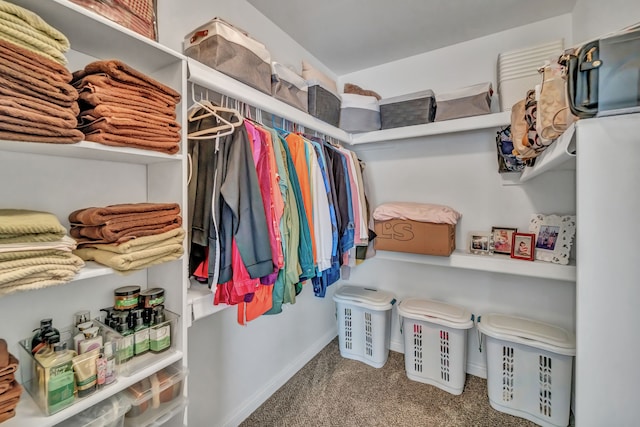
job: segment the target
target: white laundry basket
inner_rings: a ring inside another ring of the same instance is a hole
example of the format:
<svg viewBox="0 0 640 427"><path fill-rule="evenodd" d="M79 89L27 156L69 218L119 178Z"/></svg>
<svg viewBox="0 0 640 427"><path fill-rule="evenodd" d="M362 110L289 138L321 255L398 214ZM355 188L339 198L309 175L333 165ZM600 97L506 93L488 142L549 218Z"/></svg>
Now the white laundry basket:
<svg viewBox="0 0 640 427"><path fill-rule="evenodd" d="M564 427L569 424L573 357L575 353L575 336L564 329L545 323L529 319L498 314L488 314L478 317L478 329L486 337L487 379L488 395L491 406L496 410L527 419L542 426L551 427Z"/></svg>
<svg viewBox="0 0 640 427"><path fill-rule="evenodd" d="M404 338L404 353L406 374L409 379L433 385L455 395L461 394L466 380L467 330L473 326L472 315L469 311L462 307L437 301L411 298L402 301L398 306L398 313L402 319L402 331Z"/></svg>
<svg viewBox="0 0 640 427"><path fill-rule="evenodd" d="M376 368L384 366L388 357L390 334L391 312L395 299L392 293L364 287L346 285L336 291L333 298L336 303L340 352L342 357L358 360Z"/></svg>

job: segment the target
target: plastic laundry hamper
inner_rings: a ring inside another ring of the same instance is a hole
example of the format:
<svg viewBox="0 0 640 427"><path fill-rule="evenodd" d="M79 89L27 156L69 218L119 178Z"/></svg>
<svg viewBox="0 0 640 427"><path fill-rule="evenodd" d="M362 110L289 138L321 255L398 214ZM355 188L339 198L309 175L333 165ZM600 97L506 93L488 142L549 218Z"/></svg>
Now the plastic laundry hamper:
<svg viewBox="0 0 640 427"><path fill-rule="evenodd" d="M340 352L342 357L360 361L377 368L384 366L388 357L390 337L391 311L396 299L392 293L364 287L346 285L336 291L333 298L336 303Z"/></svg>
<svg viewBox="0 0 640 427"><path fill-rule="evenodd" d="M404 353L406 374L409 379L433 385L455 395L459 395L463 391L466 377L467 337L467 330L473 327L472 314L465 308L437 301L411 298L402 301L398 306L398 312L402 319L402 331L404 338Z"/></svg>
<svg viewBox="0 0 640 427"><path fill-rule="evenodd" d="M534 320L497 314L488 314L478 317L478 328L486 337L487 379L488 395L491 406L496 410L527 419L542 426L566 427L569 423L573 357L575 353L575 336L562 328Z"/></svg>

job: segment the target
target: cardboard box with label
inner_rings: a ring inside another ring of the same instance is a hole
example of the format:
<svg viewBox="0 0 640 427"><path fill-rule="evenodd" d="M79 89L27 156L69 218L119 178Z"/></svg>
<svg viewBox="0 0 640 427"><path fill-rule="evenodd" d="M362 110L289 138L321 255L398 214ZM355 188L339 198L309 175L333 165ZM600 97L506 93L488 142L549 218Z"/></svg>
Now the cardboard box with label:
<svg viewBox="0 0 640 427"><path fill-rule="evenodd" d="M375 221L374 226L374 230L377 235L374 244L375 249L382 250L441 256L449 256L455 249L455 224L442 224L401 219L393 219L382 221Z"/></svg>

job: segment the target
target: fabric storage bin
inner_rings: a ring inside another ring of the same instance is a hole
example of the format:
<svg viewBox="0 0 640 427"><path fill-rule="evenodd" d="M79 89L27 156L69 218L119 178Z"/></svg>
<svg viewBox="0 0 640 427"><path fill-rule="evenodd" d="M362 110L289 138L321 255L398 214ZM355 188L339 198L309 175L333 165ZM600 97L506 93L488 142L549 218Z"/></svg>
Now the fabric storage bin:
<svg viewBox="0 0 640 427"><path fill-rule="evenodd" d="M340 119L341 100L339 96L330 90L326 88L320 81L308 80L308 113L313 116L333 126L338 127Z"/></svg>
<svg viewBox="0 0 640 427"><path fill-rule="evenodd" d="M306 80L285 66L277 62L272 62L272 96L288 104L305 112L308 112L308 86Z"/></svg>
<svg viewBox="0 0 640 427"><path fill-rule="evenodd" d="M536 85L542 83L542 78L538 70L546 61L555 57L557 59L564 49L564 44L563 39L553 41L539 45L500 53L498 57L498 91L500 107L500 111L510 111L513 105L526 97L527 90L534 89Z"/></svg>
<svg viewBox="0 0 640 427"><path fill-rule="evenodd" d="M183 395L184 381L188 373L187 369L182 367L168 366L126 389L127 396L131 399L131 409L125 414L125 426L140 427L154 425L161 418L173 417L175 412L186 405L186 401Z"/></svg>
<svg viewBox="0 0 640 427"><path fill-rule="evenodd" d="M434 121L436 109L435 96L433 90L426 90L420 92L379 100L381 121L381 128L386 129L423 124L430 123Z"/></svg>
<svg viewBox="0 0 640 427"><path fill-rule="evenodd" d="M339 124L340 128L348 132L363 132L380 130L380 109L377 98L370 96L365 96L356 94L344 93L341 96L341 104Z"/></svg>
<svg viewBox="0 0 640 427"><path fill-rule="evenodd" d="M467 340L467 330L473 327L472 315L466 308L437 301L409 298L400 302L398 306L398 313L402 321L402 332L404 339L404 354L406 374L409 379L420 382L429 384L455 395L461 394L464 388L466 376Z"/></svg>
<svg viewBox="0 0 640 427"><path fill-rule="evenodd" d="M263 44L252 38L245 32L219 18L215 18L192 31L186 36L183 44L184 54L204 64L267 94L271 95L271 57L269 52Z"/></svg>
<svg viewBox="0 0 640 427"><path fill-rule="evenodd" d="M492 86L490 82L470 86L449 92L436 94L436 110L435 121L441 121L472 116L487 114L491 112L491 106Z"/></svg>
<svg viewBox="0 0 640 427"><path fill-rule="evenodd" d="M131 404L130 400L125 393L121 392L104 400L97 404L81 412L57 425L57 427L123 427L125 414L131 408Z"/></svg>
<svg viewBox="0 0 640 427"><path fill-rule="evenodd" d="M104 17L144 36L153 40L158 40L157 33L156 4L156 0L69 0Z"/></svg>
<svg viewBox="0 0 640 427"><path fill-rule="evenodd" d="M396 299L392 293L375 289L348 285L344 285L335 293L333 298L336 304L340 353L342 357L357 360L376 368L384 366L388 357L390 337L391 311Z"/></svg>
<svg viewBox="0 0 640 427"><path fill-rule="evenodd" d="M551 427L567 426L569 422L571 394L573 357L575 353L575 336L564 329L535 320L498 314L489 314L478 317L478 329L486 338L485 350L487 362L487 385L490 404L496 410L527 419L542 426Z"/></svg>

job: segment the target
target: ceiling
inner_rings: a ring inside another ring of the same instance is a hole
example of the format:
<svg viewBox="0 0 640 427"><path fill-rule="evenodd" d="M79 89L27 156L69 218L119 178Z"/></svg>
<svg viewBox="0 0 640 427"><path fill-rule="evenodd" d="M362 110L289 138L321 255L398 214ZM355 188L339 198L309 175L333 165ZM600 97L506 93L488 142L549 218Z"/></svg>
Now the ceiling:
<svg viewBox="0 0 640 427"><path fill-rule="evenodd" d="M341 75L411 56L567 13L573 10L576 0L386 0L246 0L289 35L337 75Z"/></svg>

